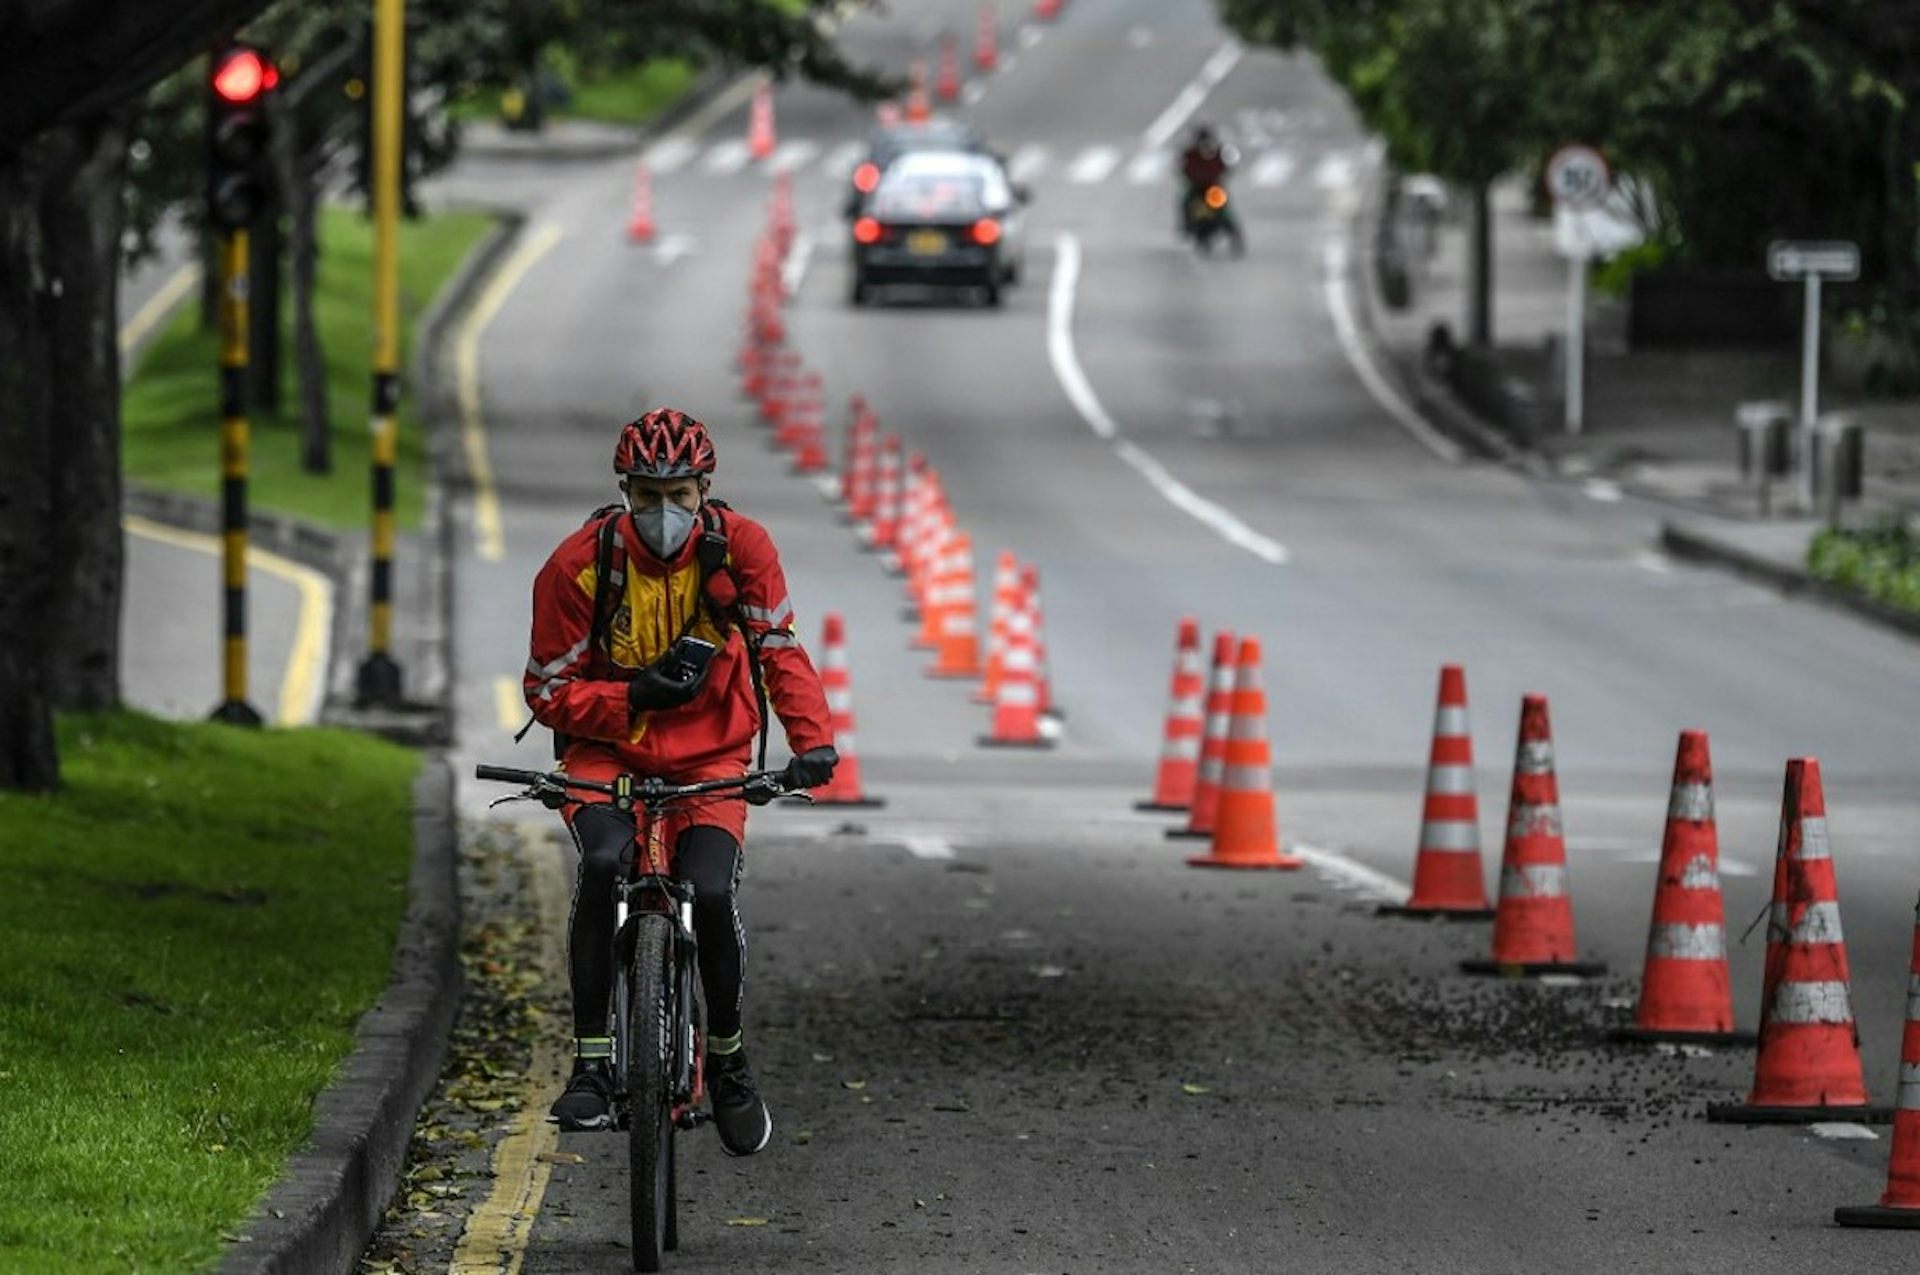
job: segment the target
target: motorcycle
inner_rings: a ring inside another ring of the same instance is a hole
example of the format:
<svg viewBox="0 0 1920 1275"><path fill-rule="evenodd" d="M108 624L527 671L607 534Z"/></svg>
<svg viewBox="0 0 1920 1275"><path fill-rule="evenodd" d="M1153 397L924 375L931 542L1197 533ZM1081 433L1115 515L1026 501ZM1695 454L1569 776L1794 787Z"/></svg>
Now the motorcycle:
<svg viewBox="0 0 1920 1275"><path fill-rule="evenodd" d="M1190 192L1184 204L1184 232L1193 242L1197 252L1204 256L1212 255L1214 238L1224 233L1231 239L1235 257L1244 255L1244 241L1231 209L1229 195L1224 185L1215 183Z"/></svg>

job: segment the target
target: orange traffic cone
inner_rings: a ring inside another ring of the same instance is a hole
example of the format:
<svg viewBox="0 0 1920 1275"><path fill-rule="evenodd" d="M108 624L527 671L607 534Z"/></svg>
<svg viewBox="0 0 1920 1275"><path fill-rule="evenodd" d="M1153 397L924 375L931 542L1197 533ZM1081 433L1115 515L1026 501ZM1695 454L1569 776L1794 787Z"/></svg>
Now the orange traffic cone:
<svg viewBox="0 0 1920 1275"><path fill-rule="evenodd" d="M1381 914L1483 921L1494 916L1485 891L1464 669L1449 663L1441 672L1412 893L1406 905L1383 905L1376 910Z"/></svg>
<svg viewBox="0 0 1920 1275"><path fill-rule="evenodd" d="M939 41L935 91L941 101L950 103L956 101L959 96L961 85L957 47L954 36L950 32L942 34Z"/></svg>
<svg viewBox="0 0 1920 1275"><path fill-rule="evenodd" d="M938 650L945 630L945 615L952 603L947 591L950 552L959 530L950 520L908 517L902 527L918 529L903 532L902 556L907 560L910 587L918 599L917 608L921 628L912 643L914 649ZM907 618L911 619L916 612L909 611Z"/></svg>
<svg viewBox="0 0 1920 1275"><path fill-rule="evenodd" d="M978 743L985 747L1010 746L1050 749L1054 743L1041 732L1029 614L1023 606L1011 615L1002 681L994 708L991 734L979 738Z"/></svg>
<svg viewBox="0 0 1920 1275"><path fill-rule="evenodd" d="M1187 858L1189 866L1240 869L1296 869L1304 866L1306 860L1280 852L1271 781L1271 759L1266 733L1267 706L1260 675L1261 649L1258 639L1244 638L1239 647L1228 735L1212 844L1208 854Z"/></svg>
<svg viewBox="0 0 1920 1275"><path fill-rule="evenodd" d="M838 761L830 784L812 790L813 804L820 805L872 807L884 806L884 800L865 795L862 784L851 696L851 684L845 645L844 624L840 613L828 613L824 619L823 652L820 674L831 715Z"/></svg>
<svg viewBox="0 0 1920 1275"><path fill-rule="evenodd" d="M1018 560L1012 552L1003 550L997 557L990 614L986 668L982 688L972 697L976 703L992 704L997 701L998 691L1003 675L1008 623L1012 611L1019 603L1021 580Z"/></svg>
<svg viewBox="0 0 1920 1275"><path fill-rule="evenodd" d="M1222 630L1215 637L1208 680L1201 748L1194 792L1188 811L1189 819L1185 827L1166 830L1168 839L1212 839L1225 760L1227 735L1230 728L1234 679L1235 638L1231 632Z"/></svg>
<svg viewBox="0 0 1920 1275"><path fill-rule="evenodd" d="M1816 758L1798 758L1788 761L1768 935L1755 1081L1746 1103L1709 1105L1709 1120L1734 1123L1787 1123L1884 1118L1884 1111L1870 1108L1862 1069L1819 765Z"/></svg>
<svg viewBox="0 0 1920 1275"><path fill-rule="evenodd" d="M757 160L765 160L773 153L776 143L772 91L770 85L763 83L754 90L751 101L747 141L750 155Z"/></svg>
<svg viewBox="0 0 1920 1275"><path fill-rule="evenodd" d="M877 551L889 551L898 541L898 531L901 441L897 435L887 434L882 441L878 465L874 508L871 519L866 525L866 541L869 547Z"/></svg>
<svg viewBox="0 0 1920 1275"><path fill-rule="evenodd" d="M862 395L856 393L850 397L848 423L843 435L843 454L836 500L847 514L851 514L862 485L871 475L863 469L869 458L872 421Z"/></svg>
<svg viewBox="0 0 1920 1275"><path fill-rule="evenodd" d="M909 87L905 108L905 120L910 123L922 123L931 119L931 108L926 81L926 69L924 60L916 59L909 64Z"/></svg>
<svg viewBox="0 0 1920 1275"><path fill-rule="evenodd" d="M1877 1205L1836 1208L1835 1219L1840 1225L1885 1228L1920 1228L1920 907L1917 907L1909 977L1909 995L1900 1059L1900 1080L1893 1129L1886 1190Z"/></svg>
<svg viewBox="0 0 1920 1275"><path fill-rule="evenodd" d="M939 594L940 623L935 664L926 671L926 676L941 679L981 677L977 628L977 611L971 536L964 532L954 532L948 541L945 570L934 585Z"/></svg>
<svg viewBox="0 0 1920 1275"><path fill-rule="evenodd" d="M999 61L997 47L997 18L993 4L989 2L980 5L974 57L976 68L983 72L991 72L997 69Z"/></svg>
<svg viewBox="0 0 1920 1275"><path fill-rule="evenodd" d="M648 164L643 159L636 164L631 212L628 227L628 236L631 242L642 243L653 241L655 230L650 174Z"/></svg>
<svg viewBox="0 0 1920 1275"><path fill-rule="evenodd" d="M1734 1032L1714 808L1709 742L1706 731L1684 730L1679 739L1640 994L1633 1027L1616 1034L1622 1038L1658 1042L1711 1044L1751 1043L1753 1038Z"/></svg>
<svg viewBox="0 0 1920 1275"><path fill-rule="evenodd" d="M1555 975L1598 976L1606 971L1603 963L1577 961L1564 840L1555 773L1547 698L1531 694L1524 696L1503 856L1500 895L1494 926L1491 959L1462 961L1461 968L1468 973L1512 976Z"/></svg>
<svg viewBox="0 0 1920 1275"><path fill-rule="evenodd" d="M1036 0L1034 8L1034 17L1041 21L1053 21L1059 16L1062 6L1062 0Z"/></svg>
<svg viewBox="0 0 1920 1275"><path fill-rule="evenodd" d="M1193 617L1183 617L1179 623L1174 664L1163 733L1163 744L1151 799L1135 804L1135 810L1165 812L1186 812L1191 806L1197 779L1201 742L1204 729L1203 707L1204 685L1200 664L1199 625Z"/></svg>
<svg viewBox="0 0 1920 1275"><path fill-rule="evenodd" d="M1054 701L1050 665L1050 656L1046 633L1039 573L1039 568L1033 564L1026 564L1022 570L1022 578L1024 601L1030 614L1035 658L1038 707L1043 717L1058 720L1066 716Z"/></svg>

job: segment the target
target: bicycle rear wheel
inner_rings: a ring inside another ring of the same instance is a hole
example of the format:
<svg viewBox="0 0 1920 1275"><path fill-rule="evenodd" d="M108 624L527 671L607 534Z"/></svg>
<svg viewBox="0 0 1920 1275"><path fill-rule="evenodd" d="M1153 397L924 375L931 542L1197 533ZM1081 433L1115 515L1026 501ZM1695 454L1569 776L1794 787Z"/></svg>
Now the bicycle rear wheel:
<svg viewBox="0 0 1920 1275"><path fill-rule="evenodd" d="M671 960L673 922L663 915L642 915L636 918L626 1022L632 1248L635 1271L660 1272L673 1206L672 1110L675 1013L674 973Z"/></svg>

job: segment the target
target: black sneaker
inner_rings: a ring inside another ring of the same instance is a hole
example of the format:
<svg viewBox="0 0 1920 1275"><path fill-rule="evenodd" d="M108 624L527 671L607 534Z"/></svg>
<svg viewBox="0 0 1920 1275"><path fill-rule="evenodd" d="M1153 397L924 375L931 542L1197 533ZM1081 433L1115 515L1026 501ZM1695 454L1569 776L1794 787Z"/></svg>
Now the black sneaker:
<svg viewBox="0 0 1920 1275"><path fill-rule="evenodd" d="M576 1060L573 1074L563 1093L550 1110L549 1121L556 1124L564 1131L598 1131L613 1128L613 1101L614 1089L610 1063L601 1059Z"/></svg>
<svg viewBox="0 0 1920 1275"><path fill-rule="evenodd" d="M707 1056L706 1081L716 1127L725 1152L732 1156L750 1156L763 1150L772 1135L772 1121L766 1106L758 1094L744 1050L737 1050L731 1054Z"/></svg>

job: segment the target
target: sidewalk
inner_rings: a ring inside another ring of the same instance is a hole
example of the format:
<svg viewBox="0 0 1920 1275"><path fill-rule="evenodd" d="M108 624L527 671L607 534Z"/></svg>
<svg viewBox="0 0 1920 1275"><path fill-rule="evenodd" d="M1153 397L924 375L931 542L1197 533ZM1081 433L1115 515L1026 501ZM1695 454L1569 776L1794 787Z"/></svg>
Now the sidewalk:
<svg viewBox="0 0 1920 1275"><path fill-rule="evenodd" d="M1525 183L1514 179L1495 190L1493 330L1503 376L1520 383L1523 407L1530 397L1531 436L1516 439L1532 468L1546 475L1584 483L1597 500L1632 494L1674 507L1667 546L1744 569L1771 568L1775 584L1804 583L1807 546L1824 522L1796 510L1798 476L1775 480L1771 516L1762 519L1754 487L1740 478L1735 408L1742 402L1777 399L1798 412L1799 345L1773 350L1629 349L1626 300L1589 295L1585 422L1581 435L1566 434L1559 349L1566 326L1568 267L1554 247L1551 219L1530 216ZM1433 327L1443 323L1459 343L1466 327L1468 206L1456 197L1425 258L1410 239L1411 304L1397 313L1375 299L1376 336L1405 379L1430 400L1438 383L1423 365L1423 352ZM1920 513L1920 401L1910 398L1866 399L1822 383L1821 410L1851 412L1864 428L1865 497L1844 515L1849 525L1892 511Z"/></svg>

